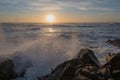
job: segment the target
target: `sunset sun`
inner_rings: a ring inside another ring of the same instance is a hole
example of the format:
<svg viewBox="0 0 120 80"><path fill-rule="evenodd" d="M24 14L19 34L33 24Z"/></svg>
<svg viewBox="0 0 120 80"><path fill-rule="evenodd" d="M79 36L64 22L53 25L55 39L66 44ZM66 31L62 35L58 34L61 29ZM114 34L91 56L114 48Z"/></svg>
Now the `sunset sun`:
<svg viewBox="0 0 120 80"><path fill-rule="evenodd" d="M55 16L51 14L50 14L46 16L46 22L50 23L54 23L55 21Z"/></svg>

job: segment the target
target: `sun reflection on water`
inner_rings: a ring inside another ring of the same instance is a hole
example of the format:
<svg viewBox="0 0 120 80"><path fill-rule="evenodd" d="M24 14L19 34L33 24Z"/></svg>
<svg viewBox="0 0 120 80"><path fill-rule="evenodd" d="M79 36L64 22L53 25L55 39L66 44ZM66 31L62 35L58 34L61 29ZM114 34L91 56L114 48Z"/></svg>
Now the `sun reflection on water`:
<svg viewBox="0 0 120 80"><path fill-rule="evenodd" d="M47 28L43 28L42 33L44 36L54 37L58 34L55 34L56 30L56 29L49 27Z"/></svg>
<svg viewBox="0 0 120 80"><path fill-rule="evenodd" d="M47 28L48 32L54 32L56 31L52 28Z"/></svg>

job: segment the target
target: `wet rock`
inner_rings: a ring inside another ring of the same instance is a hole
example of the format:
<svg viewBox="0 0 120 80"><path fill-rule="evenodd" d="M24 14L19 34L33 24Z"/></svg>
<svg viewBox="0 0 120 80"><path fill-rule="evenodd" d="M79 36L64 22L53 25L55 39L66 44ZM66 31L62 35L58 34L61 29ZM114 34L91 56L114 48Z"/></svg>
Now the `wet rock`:
<svg viewBox="0 0 120 80"><path fill-rule="evenodd" d="M81 60L77 59L73 59L68 61L67 61L57 66L54 71L53 70L51 77L53 78L51 80L54 78L56 80L73 80L75 72L78 67L82 67L83 66L83 62L82 64Z"/></svg>
<svg viewBox="0 0 120 80"><path fill-rule="evenodd" d="M48 75L40 78L37 80L48 80L46 79L51 80L74 80L78 78L80 76L80 77L79 80L86 80L96 79L100 80L101 79L97 78L97 75L94 75L96 71L98 66L100 65L100 64L97 58L94 54L92 50L88 49L82 49L79 54L77 58L78 59L73 59L65 62L59 65L53 70L49 76ZM91 79L87 76L94 76L92 77L91 78ZM88 71L83 71L86 69ZM95 72L93 72L94 70ZM80 75L78 74L80 73Z"/></svg>
<svg viewBox="0 0 120 80"><path fill-rule="evenodd" d="M116 78L120 80L120 53L117 53L110 61L110 63L109 61L111 71L114 78Z"/></svg>
<svg viewBox="0 0 120 80"><path fill-rule="evenodd" d="M112 53L107 53L106 58L106 62L110 62L110 60L117 54L114 53L110 54Z"/></svg>
<svg viewBox="0 0 120 80"><path fill-rule="evenodd" d="M75 74L76 78L75 76L76 79L74 80L102 80L102 79L97 73L98 67L99 69L100 64L96 56L95 56L93 51L89 49L84 49L80 50L80 51L78 55L78 58L84 63L84 67L81 68L81 67L77 69Z"/></svg>
<svg viewBox="0 0 120 80"><path fill-rule="evenodd" d="M106 79L109 80L116 80L113 78L108 78L110 79Z"/></svg>
<svg viewBox="0 0 120 80"><path fill-rule="evenodd" d="M98 60L96 56L95 56L93 51L89 49L84 49L80 50L80 51L78 55L78 59L79 58L83 61L85 65L92 65L98 67L100 66L100 62Z"/></svg>
<svg viewBox="0 0 120 80"><path fill-rule="evenodd" d="M109 57L109 59L105 65L103 65L103 68L106 68L106 72L108 73L103 74L106 78L108 75L108 78L112 79L113 77L113 80L115 79L116 80L120 80L120 53L114 54L116 53L111 54L110 52L107 56ZM106 76L106 74L107 74L107 75Z"/></svg>
<svg viewBox="0 0 120 80"><path fill-rule="evenodd" d="M120 53L117 53L110 61L109 63L112 69L115 70L120 70Z"/></svg>
<svg viewBox="0 0 120 80"><path fill-rule="evenodd" d="M78 67L82 67L83 65L82 66L83 62L82 64L81 60L77 59L73 59L68 61L67 61L59 65L52 71L50 75L47 75L39 78L38 80L74 80L74 76L75 72Z"/></svg>
<svg viewBox="0 0 120 80"><path fill-rule="evenodd" d="M60 80L74 80L74 76L75 72L78 68L79 67L83 67L84 66L82 62L80 61L82 60L74 59L75 60L70 60L68 64L67 63L66 68L65 66L61 76Z"/></svg>
<svg viewBox="0 0 120 80"><path fill-rule="evenodd" d="M103 78L105 79L103 80L108 80L113 77L110 70L110 66L107 64L103 65L102 67L98 68L97 72L97 76L98 75Z"/></svg>
<svg viewBox="0 0 120 80"><path fill-rule="evenodd" d="M106 42L112 45L116 46L120 48L120 39L117 39L113 40L109 40Z"/></svg>
<svg viewBox="0 0 120 80"><path fill-rule="evenodd" d="M14 65L12 60L7 60L1 63L0 64L0 80L8 80L12 79L14 72Z"/></svg>
<svg viewBox="0 0 120 80"><path fill-rule="evenodd" d="M75 77L74 80L91 80L91 79L79 73L77 73L76 75L75 73Z"/></svg>
<svg viewBox="0 0 120 80"><path fill-rule="evenodd" d="M75 80L94 80L98 79L99 80L99 77L95 74L96 72L86 68L80 68L76 70L75 76Z"/></svg>
<svg viewBox="0 0 120 80"><path fill-rule="evenodd" d="M97 58L94 54L92 50L88 49L84 49L80 50L80 51L77 57L77 58L67 61L57 66L54 70L52 68L52 72L49 74L42 77L38 78L38 80L120 80L120 53L116 54L117 55L113 54L110 54L110 53L106 56L109 58L105 60L107 60L107 63L105 65L101 66L100 65L100 64Z"/></svg>
<svg viewBox="0 0 120 80"><path fill-rule="evenodd" d="M38 77L38 80L49 80L50 74L49 75L41 76L43 77Z"/></svg>

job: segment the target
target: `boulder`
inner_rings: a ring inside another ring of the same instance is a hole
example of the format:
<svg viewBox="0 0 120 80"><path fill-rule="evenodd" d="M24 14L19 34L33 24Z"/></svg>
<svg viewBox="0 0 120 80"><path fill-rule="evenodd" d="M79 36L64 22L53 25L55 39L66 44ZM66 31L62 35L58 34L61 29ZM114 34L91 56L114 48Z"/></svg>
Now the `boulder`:
<svg viewBox="0 0 120 80"><path fill-rule="evenodd" d="M108 72L104 74L105 77L108 76L115 79L116 80L120 80L120 53L114 54L116 53L110 54L112 53L108 53L107 56L107 62L104 66L103 64L103 68L106 68L106 72ZM102 70L101 69L101 71L102 71ZM107 75L106 76L106 74L107 74Z"/></svg>
<svg viewBox="0 0 120 80"><path fill-rule="evenodd" d="M85 68L80 68L76 70L75 76L75 80L103 80L103 78L99 75L97 74L96 70L93 69L93 70Z"/></svg>
<svg viewBox="0 0 120 80"><path fill-rule="evenodd" d="M77 57L77 58L70 60L67 61L59 65L53 70L52 71L51 73L42 77L39 77L38 80L120 80L120 53L112 55L109 53L107 56L107 63L105 65L101 66L100 65L100 64L97 58L92 50L88 49L84 49L80 50L80 51Z"/></svg>
<svg viewBox="0 0 120 80"><path fill-rule="evenodd" d="M107 53L106 56L106 62L110 62L111 58L112 60L116 54L114 53L110 54L112 53Z"/></svg>
<svg viewBox="0 0 120 80"><path fill-rule="evenodd" d="M118 53L109 61L110 67L111 65L112 70L120 70L120 53Z"/></svg>
<svg viewBox="0 0 120 80"><path fill-rule="evenodd" d="M105 79L103 80L108 80L113 78L110 68L109 64L107 62L106 64L98 68L97 72L97 76L98 75L103 78Z"/></svg>
<svg viewBox="0 0 120 80"><path fill-rule="evenodd" d="M0 64L0 80L9 80L13 77L14 71L14 65L12 60L7 60L1 63Z"/></svg>
<svg viewBox="0 0 120 80"><path fill-rule="evenodd" d="M82 68L84 66L82 62L80 61L82 60L76 59L72 59L74 60L70 60L66 65L66 67L64 67L62 74L59 80L74 80L75 72L78 68Z"/></svg>
<svg viewBox="0 0 120 80"><path fill-rule="evenodd" d="M116 80L120 80L120 53L117 53L110 61L110 63L109 61L111 71L113 76Z"/></svg>
<svg viewBox="0 0 120 80"><path fill-rule="evenodd" d="M87 80L96 79L100 80L95 73L100 64L97 58L94 54L92 50L88 49L83 49L81 50L80 51L80 52L77 58L67 61L59 65L52 71L50 75L44 76L39 78L38 80L74 80L78 79L75 77L79 77L79 76L81 77L77 80ZM86 70L86 71L83 70L87 69ZM94 70L94 75L93 73ZM89 77L92 76L94 77ZM80 72L80 76L79 74Z"/></svg>
<svg viewBox="0 0 120 80"><path fill-rule="evenodd" d="M81 61L78 59L73 59L68 61L67 61L57 66L51 73L51 74L38 78L38 80L74 80L74 76L75 72L78 67L82 67L83 66Z"/></svg>
<svg viewBox="0 0 120 80"><path fill-rule="evenodd" d="M112 45L116 46L120 48L120 39L117 39L113 40L109 40L106 42Z"/></svg>
<svg viewBox="0 0 120 80"><path fill-rule="evenodd" d="M81 49L77 57L81 59L84 63L86 65L90 65L98 67L100 66L100 63L92 50L88 49Z"/></svg>

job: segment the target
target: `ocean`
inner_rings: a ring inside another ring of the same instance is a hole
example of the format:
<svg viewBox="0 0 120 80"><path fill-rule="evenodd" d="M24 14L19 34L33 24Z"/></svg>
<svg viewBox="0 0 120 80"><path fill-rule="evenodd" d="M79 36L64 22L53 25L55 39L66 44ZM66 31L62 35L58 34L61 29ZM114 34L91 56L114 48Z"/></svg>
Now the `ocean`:
<svg viewBox="0 0 120 80"><path fill-rule="evenodd" d="M51 25L35 23L1 23L0 26L0 62L5 60L8 59L12 59L14 62L15 66L15 70L17 73L21 73L22 71L26 70L25 77L23 78L18 78L14 80L37 80L37 77L39 77L50 73L52 68L54 69L57 65L67 60L69 60L75 58L80 50L84 48L88 48L94 51L95 54L98 58L101 64L103 64L106 62L105 59L106 53L110 52L111 53L115 53L120 52L119 48L106 43L107 40L111 40L120 38L120 24L118 23L83 23L55 24Z"/></svg>

